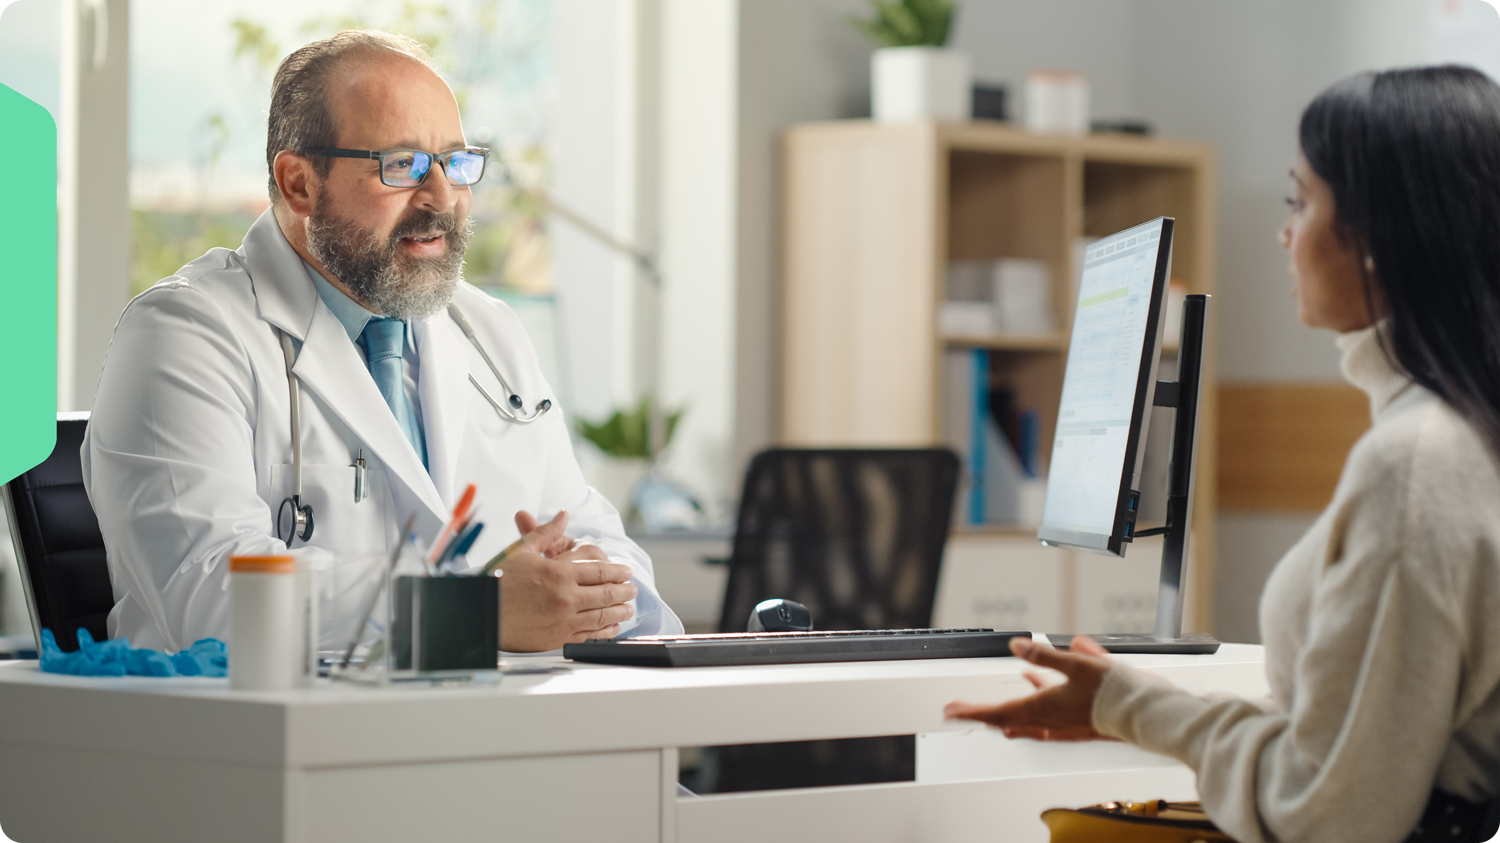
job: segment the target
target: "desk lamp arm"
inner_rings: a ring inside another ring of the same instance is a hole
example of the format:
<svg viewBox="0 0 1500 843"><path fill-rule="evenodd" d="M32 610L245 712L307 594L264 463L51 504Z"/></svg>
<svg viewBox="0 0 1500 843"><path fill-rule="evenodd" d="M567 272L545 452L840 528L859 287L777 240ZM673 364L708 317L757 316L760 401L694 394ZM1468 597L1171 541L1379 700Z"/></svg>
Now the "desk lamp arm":
<svg viewBox="0 0 1500 843"><path fill-rule="evenodd" d="M638 268L658 289L661 285L662 278L654 256L640 247L621 239L588 219L568 206L558 201L547 192L528 188L515 181L508 168L502 167L502 180L511 190L536 202L548 212L563 219L597 242L618 253L630 258Z"/></svg>

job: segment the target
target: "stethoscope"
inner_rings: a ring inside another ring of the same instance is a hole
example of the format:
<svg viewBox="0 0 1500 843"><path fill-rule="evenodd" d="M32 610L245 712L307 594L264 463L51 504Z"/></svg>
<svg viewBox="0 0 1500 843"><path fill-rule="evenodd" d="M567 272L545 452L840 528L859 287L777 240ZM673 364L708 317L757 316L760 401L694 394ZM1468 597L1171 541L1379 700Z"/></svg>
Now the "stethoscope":
<svg viewBox="0 0 1500 843"><path fill-rule="evenodd" d="M290 336L284 332L279 332L289 386L293 474L293 493L282 501L277 514L277 536L290 548L294 539L309 541L315 528L312 505L302 503L302 443L300 425L300 380L292 373L297 356ZM536 404L529 415L521 415L526 404L511 387L478 340L470 324L455 304L449 304L448 313L488 366L508 396L506 405L498 402L470 371L469 380L487 401L502 415L517 423L531 424L552 409L551 399L544 399ZM356 462L356 502L364 498L365 492L363 480L364 459L361 452Z"/></svg>

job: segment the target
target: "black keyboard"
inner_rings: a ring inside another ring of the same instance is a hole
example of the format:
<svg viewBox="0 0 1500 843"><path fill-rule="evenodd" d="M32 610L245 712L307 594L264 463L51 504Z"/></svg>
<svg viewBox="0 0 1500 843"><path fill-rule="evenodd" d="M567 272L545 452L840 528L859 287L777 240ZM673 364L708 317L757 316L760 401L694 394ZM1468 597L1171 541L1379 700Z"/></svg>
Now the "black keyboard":
<svg viewBox="0 0 1500 843"><path fill-rule="evenodd" d="M743 633L666 636L649 636L621 639L592 639L584 643L566 644L562 650L565 657L579 662L656 667L711 666L1010 656L1009 641L1014 636L1030 637L1030 633L976 628L972 629L912 629Z"/></svg>

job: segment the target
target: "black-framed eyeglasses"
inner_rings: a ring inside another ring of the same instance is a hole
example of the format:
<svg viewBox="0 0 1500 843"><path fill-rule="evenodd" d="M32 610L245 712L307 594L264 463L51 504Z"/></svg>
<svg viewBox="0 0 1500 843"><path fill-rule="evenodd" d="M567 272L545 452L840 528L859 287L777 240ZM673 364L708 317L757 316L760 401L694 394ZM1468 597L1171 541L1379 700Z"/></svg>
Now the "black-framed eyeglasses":
<svg viewBox="0 0 1500 843"><path fill-rule="evenodd" d="M372 159L379 161L380 179L384 185L399 188L411 188L422 184L432 169L434 161L441 165L450 184L457 186L470 186L481 180L491 150L480 147L467 147L463 149L442 153L434 153L410 149L398 149L377 151L336 148L320 148L309 150L309 154L335 158Z"/></svg>

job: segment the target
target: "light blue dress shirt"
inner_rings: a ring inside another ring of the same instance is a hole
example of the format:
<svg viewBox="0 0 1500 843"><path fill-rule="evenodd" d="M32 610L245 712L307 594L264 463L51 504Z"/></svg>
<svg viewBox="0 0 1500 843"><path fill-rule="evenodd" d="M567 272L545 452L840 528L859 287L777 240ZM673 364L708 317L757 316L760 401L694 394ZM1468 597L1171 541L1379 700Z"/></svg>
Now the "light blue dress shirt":
<svg viewBox="0 0 1500 843"><path fill-rule="evenodd" d="M344 328L361 359L368 366L366 355L358 340L369 320L378 316L350 298L324 278L317 270L304 260L303 265L323 302L339 321ZM413 329L409 320L405 322L405 340L403 352L403 389L412 406L418 434L425 440L425 431L419 390L420 366Z"/></svg>

